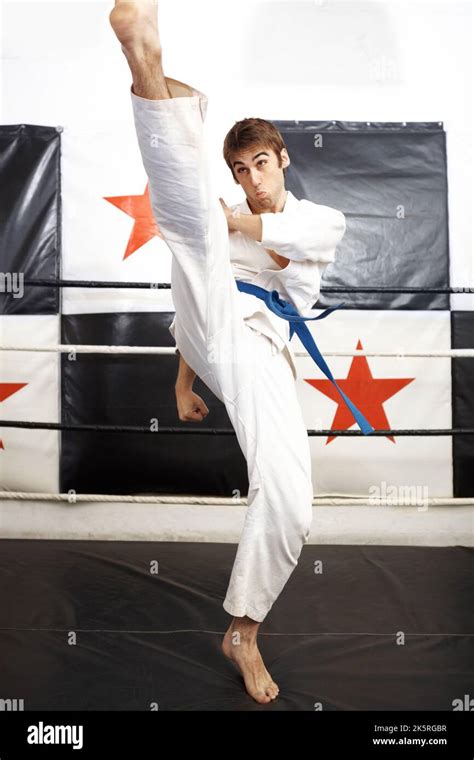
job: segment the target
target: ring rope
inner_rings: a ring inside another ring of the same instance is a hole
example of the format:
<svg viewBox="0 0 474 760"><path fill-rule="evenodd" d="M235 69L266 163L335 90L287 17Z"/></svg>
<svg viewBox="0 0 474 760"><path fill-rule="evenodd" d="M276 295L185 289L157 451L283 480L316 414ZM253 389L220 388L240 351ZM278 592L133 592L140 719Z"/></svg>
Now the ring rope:
<svg viewBox="0 0 474 760"><path fill-rule="evenodd" d="M108 345L100 346L96 345L66 344L39 346L24 346L12 344L0 345L0 351L44 352L49 353L60 353L123 354L177 355L177 347L127 346ZM450 350L438 350L409 352L357 350L347 350L325 351L325 356L349 356L353 357L358 356L405 358L474 358L474 349L452 349ZM308 356L307 351L294 351L295 355L302 357Z"/></svg>
<svg viewBox="0 0 474 760"><path fill-rule="evenodd" d="M154 421L147 426L110 425L92 424L81 424L9 420L0 420L0 427L31 429L40 429L78 431L83 432L128 433L170 434L211 435L219 436L224 435L235 435L235 430L226 428L164 427L156 426ZM399 429L375 430L370 434L370 438L375 437L398 436L437 436L474 435L474 428L456 428L454 429ZM316 437L337 436L365 436L361 430L351 430L307 429L308 436Z"/></svg>
<svg viewBox="0 0 474 760"><path fill-rule="evenodd" d="M184 505L233 506L247 505L247 498L192 496L143 495L137 496L121 494L81 494L72 490L68 493L57 493L9 491L0 491L0 500L25 500L67 502L71 504L78 502L92 502L151 503ZM365 495L324 494L313 497L313 506L420 506L419 502L409 503L403 498L381 498ZM441 506L445 505L468 506L474 505L474 497L432 497L422 499L423 506Z"/></svg>
<svg viewBox="0 0 474 760"><path fill-rule="evenodd" d="M42 279L27 279L22 280L25 285L36 287L75 287L79 288L148 289L171 289L171 283L132 282L114 281L72 280L58 280L54 281ZM361 287L353 286L327 286L321 288L321 292L330 293L399 293L414 294L418 293L457 294L463 293L474 294L474 287L470 286L462 287L451 286L441 287L403 287L365 286Z"/></svg>

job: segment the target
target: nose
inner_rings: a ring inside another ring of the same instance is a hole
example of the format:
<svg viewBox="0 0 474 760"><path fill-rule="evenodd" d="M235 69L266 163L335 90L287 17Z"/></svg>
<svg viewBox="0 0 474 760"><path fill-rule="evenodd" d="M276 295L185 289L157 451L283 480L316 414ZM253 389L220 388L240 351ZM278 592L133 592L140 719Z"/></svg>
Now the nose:
<svg viewBox="0 0 474 760"><path fill-rule="evenodd" d="M261 183L260 175L258 171L259 170L255 170L251 169L250 172L251 182L253 187L258 188Z"/></svg>

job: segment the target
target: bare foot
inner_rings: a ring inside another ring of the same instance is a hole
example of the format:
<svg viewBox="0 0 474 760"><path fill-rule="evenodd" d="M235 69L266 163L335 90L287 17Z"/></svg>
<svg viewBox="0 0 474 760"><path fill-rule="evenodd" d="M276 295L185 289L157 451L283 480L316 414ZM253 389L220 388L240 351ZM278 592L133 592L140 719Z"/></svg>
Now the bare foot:
<svg viewBox="0 0 474 760"><path fill-rule="evenodd" d="M122 50L128 62L132 75L132 90L135 95L152 100L158 100L172 97L162 67L162 49L159 35L157 14L158 6L157 0L115 0L115 6L109 16L111 25L121 45Z"/></svg>
<svg viewBox="0 0 474 760"><path fill-rule="evenodd" d="M157 0L115 0L115 6L110 13L109 18L112 27L121 44L125 54L150 51L161 55L161 46L158 29L157 12L158 4Z"/></svg>
<svg viewBox="0 0 474 760"><path fill-rule="evenodd" d="M222 647L224 653L237 667L243 678L247 692L256 702L263 704L268 703L277 698L279 691L279 687L272 679L265 666L258 648L256 640L256 634L250 634L244 629L239 630L239 626L234 619L224 637Z"/></svg>

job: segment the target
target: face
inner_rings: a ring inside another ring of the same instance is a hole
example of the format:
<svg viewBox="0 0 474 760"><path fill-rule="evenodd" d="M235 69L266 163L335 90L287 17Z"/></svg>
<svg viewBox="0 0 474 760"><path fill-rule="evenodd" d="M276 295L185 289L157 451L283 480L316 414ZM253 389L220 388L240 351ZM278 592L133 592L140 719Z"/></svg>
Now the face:
<svg viewBox="0 0 474 760"><path fill-rule="evenodd" d="M285 191L283 170L291 163L286 148L281 151L282 166L279 166L277 155L272 148L257 145L248 150L236 153L231 160L237 183L241 185L247 197L248 202L253 213L258 213L272 210L277 204L282 195Z"/></svg>

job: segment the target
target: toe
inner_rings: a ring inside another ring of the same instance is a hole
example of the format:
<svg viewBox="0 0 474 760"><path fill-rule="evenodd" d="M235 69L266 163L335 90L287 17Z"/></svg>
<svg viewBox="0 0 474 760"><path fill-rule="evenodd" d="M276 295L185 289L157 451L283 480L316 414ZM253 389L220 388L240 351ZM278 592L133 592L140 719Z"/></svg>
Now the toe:
<svg viewBox="0 0 474 760"><path fill-rule="evenodd" d="M273 701L278 695L278 690L272 685L267 687L266 692L270 697Z"/></svg>
<svg viewBox="0 0 474 760"><path fill-rule="evenodd" d="M273 680L270 676L269 678L269 682L268 686L278 694L279 692L279 687L277 683L273 681Z"/></svg>

